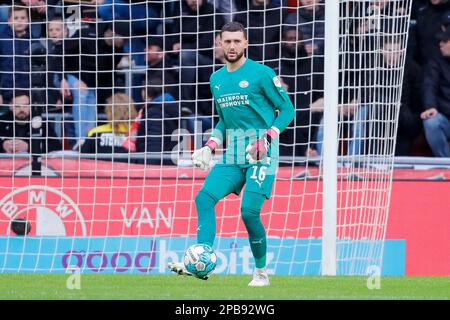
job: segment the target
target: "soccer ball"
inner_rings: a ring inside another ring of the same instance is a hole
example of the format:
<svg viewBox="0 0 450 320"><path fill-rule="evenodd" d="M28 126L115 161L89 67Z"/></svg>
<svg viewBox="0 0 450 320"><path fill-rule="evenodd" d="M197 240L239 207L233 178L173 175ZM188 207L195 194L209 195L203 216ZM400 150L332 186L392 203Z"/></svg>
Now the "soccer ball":
<svg viewBox="0 0 450 320"><path fill-rule="evenodd" d="M217 262L217 257L213 249L209 245L203 244L196 244L191 246L186 250L183 261L186 268L188 272L197 277L203 279L208 277L212 273L216 266Z"/></svg>

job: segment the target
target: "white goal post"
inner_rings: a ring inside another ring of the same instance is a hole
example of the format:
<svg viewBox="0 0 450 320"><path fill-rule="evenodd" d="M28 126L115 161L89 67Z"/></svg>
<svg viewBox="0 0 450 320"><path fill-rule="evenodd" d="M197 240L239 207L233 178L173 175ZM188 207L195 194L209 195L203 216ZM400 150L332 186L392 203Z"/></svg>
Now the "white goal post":
<svg viewBox="0 0 450 320"><path fill-rule="evenodd" d="M324 93L324 142L323 165L323 185L324 195L323 199L322 256L322 275L336 275L336 231L337 217L336 213L337 207L337 166L338 144L338 109L335 107L338 105L339 71L339 27L340 23L339 19L340 5L339 1L327 1L325 4L325 54Z"/></svg>

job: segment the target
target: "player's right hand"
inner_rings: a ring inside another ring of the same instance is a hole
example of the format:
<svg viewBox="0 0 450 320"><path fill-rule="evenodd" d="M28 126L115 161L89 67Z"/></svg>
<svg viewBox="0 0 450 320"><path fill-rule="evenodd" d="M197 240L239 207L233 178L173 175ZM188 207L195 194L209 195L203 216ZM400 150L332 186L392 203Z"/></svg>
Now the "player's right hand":
<svg viewBox="0 0 450 320"><path fill-rule="evenodd" d="M196 149L192 155L193 165L205 171L209 169L212 156L212 150L209 146L205 146L200 149L197 150Z"/></svg>

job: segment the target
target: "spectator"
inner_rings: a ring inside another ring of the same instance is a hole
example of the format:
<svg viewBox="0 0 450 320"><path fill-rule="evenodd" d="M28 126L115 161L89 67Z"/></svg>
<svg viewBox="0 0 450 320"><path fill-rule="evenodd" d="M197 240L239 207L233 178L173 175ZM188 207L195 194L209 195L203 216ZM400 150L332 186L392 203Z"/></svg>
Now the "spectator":
<svg viewBox="0 0 450 320"><path fill-rule="evenodd" d="M423 65L427 64L432 56L440 56L439 44L435 37L435 36L441 29L442 17L450 7L448 0L429 0L428 3L418 9L419 13L418 12L417 24L416 28L417 32L416 37L418 50L415 55L417 61Z"/></svg>
<svg viewBox="0 0 450 320"><path fill-rule="evenodd" d="M16 90L9 106L10 111L0 116L0 152L12 154L21 153L35 154L48 153L52 151L61 150L61 143L54 130L47 126L45 122L42 123L42 130L33 133L37 128L32 128L30 120L31 116L30 95L28 91L22 90ZM35 143L34 139L37 139L39 143ZM35 135L41 133L39 137Z"/></svg>
<svg viewBox="0 0 450 320"><path fill-rule="evenodd" d="M139 0L91 0L91 3L98 5L98 14L101 19L108 22L117 21L132 21L131 26L130 33L136 36L140 35L156 33L160 23L158 19L158 10L156 4L147 3L147 1Z"/></svg>
<svg viewBox="0 0 450 320"><path fill-rule="evenodd" d="M273 3L273 0L251 0L249 3L248 8L244 8L244 11L236 14L234 19L246 27L248 35L247 35L249 43L248 53L248 57L253 60L258 61L273 67L277 66L280 50L280 28L283 16L282 11L278 6Z"/></svg>
<svg viewBox="0 0 450 320"><path fill-rule="evenodd" d="M221 38L219 32L216 36L215 40L214 49L214 71L216 71L222 67L226 64L226 61L224 51L222 47L220 45ZM212 73L213 72L209 73L212 74Z"/></svg>
<svg viewBox="0 0 450 320"><path fill-rule="evenodd" d="M167 91L164 93L162 89L162 79L157 77L152 77L147 79L146 88L142 90L143 100L147 103L140 112L142 116L138 119L137 142L137 151L147 153L145 154L152 156L147 159L147 163L160 164L173 164L173 161L161 158L162 155L172 155L178 143L176 132L179 127L180 109L173 96Z"/></svg>
<svg viewBox="0 0 450 320"><path fill-rule="evenodd" d="M223 17L219 15L214 15L214 7L205 0L182 0L180 17L174 20L172 30L179 36L172 39L173 47L174 51L181 50L181 62L195 62L197 58L197 49L199 54L198 59L201 64L204 57L209 58L207 65L213 57L212 47L214 43L215 31L219 31L224 23Z"/></svg>
<svg viewBox="0 0 450 320"><path fill-rule="evenodd" d="M108 154L112 156L118 153L129 153L128 149L124 148L123 144L130 131L130 125L137 115L133 100L127 95L123 93L117 93L113 96L109 97L106 101L105 111L107 119L107 123L96 127L90 130L87 137L84 141L81 147L81 153L96 154Z"/></svg>
<svg viewBox="0 0 450 320"><path fill-rule="evenodd" d="M212 113L212 109L209 103L204 110L202 105L197 104L197 101L204 99L203 92L198 90L197 83L209 83L209 76L206 78L200 78L205 72L198 72L203 66L210 67L213 63L213 51L215 36L215 31L220 29L224 23L222 15L215 15L214 7L205 0L182 0L181 5L182 11L177 15L181 18L173 18L173 25L170 29L172 33L170 40L173 50L179 52L179 61L181 76L181 91L182 107L189 110L193 114L200 117L202 121L203 128L207 129L211 127L211 122L209 118Z"/></svg>
<svg viewBox="0 0 450 320"><path fill-rule="evenodd" d="M341 14L348 16L345 10L351 10L351 19L340 19L341 28L349 29L352 45L356 50L352 52L357 55L361 55L363 51L367 53L362 56L365 58L371 53L377 51L379 47L379 36L387 34L401 34L406 30L407 22L406 13L408 9L405 7L405 3L401 1L385 0L380 1L371 1L355 2L352 9L341 9Z"/></svg>
<svg viewBox="0 0 450 320"><path fill-rule="evenodd" d="M423 107L421 91L423 78L422 69L411 57L407 55L404 69L404 73L402 85L402 89L401 104L399 112L397 136L395 154L397 156L411 156L411 148L414 141L422 132L422 125L420 115ZM401 48L399 43L384 44L383 55L387 54L394 57L387 64L391 63L394 68L400 66L401 62Z"/></svg>
<svg viewBox="0 0 450 320"><path fill-rule="evenodd" d="M96 57L96 72L95 72L97 83L97 99L98 105L97 110L98 114L104 113L104 104L108 98L114 95L117 87L125 87L124 80L125 82L124 74L119 74L117 71L121 62L128 55L125 49L126 44L129 40L129 36L124 31L116 25L121 25L117 22L114 24L93 24L92 28L97 28L96 47L95 51L98 53Z"/></svg>
<svg viewBox="0 0 450 320"><path fill-rule="evenodd" d="M384 152L388 154L396 153L404 155L408 153L413 140L420 132L419 114L417 110L417 104L411 99L414 93L410 90L419 85L421 77L419 68L411 62L405 69L404 75L402 75L402 64L405 58L406 50L404 37L388 34L382 40L380 58L376 57L372 68L367 68L359 84L361 91L358 100L359 105L355 115L352 131L352 137L349 143L349 154L355 155L364 154L380 154ZM393 150L394 143L393 139L394 125L398 118L402 123L398 125L397 145L395 150ZM402 92L400 104L396 101L400 92Z"/></svg>
<svg viewBox="0 0 450 320"><path fill-rule="evenodd" d="M22 6L28 10L28 13L31 18L31 38L38 38L42 36L42 30L45 23L43 21L48 13L48 7L46 1L42 0L15 0L17 1L9 0L0 0L0 35L5 31L7 27L8 15L9 8L14 4L18 6Z"/></svg>
<svg viewBox="0 0 450 320"><path fill-rule="evenodd" d="M348 133L348 144L340 146L345 148L340 149L340 153L346 153L350 155L360 155L363 149L363 135L365 128L363 119L366 119L367 109L367 104L360 104L360 93L358 89L365 86L360 80L365 78L367 70L371 70L375 69L374 62L380 60L374 58L375 30L369 29L368 20L363 18L367 17L365 7L355 7L355 18L350 21L349 30L349 37L341 45L342 51L346 53L340 57L340 69L347 71L339 73L339 103L338 107L339 119L343 124L348 125L348 130L341 130ZM312 155L321 155L324 131L323 122L323 117L317 131L316 146L316 150L311 152ZM315 110L319 111L319 107Z"/></svg>
<svg viewBox="0 0 450 320"><path fill-rule="evenodd" d="M351 135L348 145L348 155L393 153L393 139L394 125L398 115L399 122L395 155L408 155L413 140L421 132L419 113L418 109L420 97L415 96L414 88L420 87L421 75L420 68L410 59L405 67L405 71L402 78L402 63L405 58L405 39L399 36L391 35L386 35L382 42L380 53L380 58L375 57L375 61L381 61L373 64L373 68L365 68L358 86L360 90L358 97L358 105L351 114L353 118L350 129ZM400 106L397 101L400 89L402 93Z"/></svg>
<svg viewBox="0 0 450 320"><path fill-rule="evenodd" d="M9 9L8 27L0 40L0 54L1 58L0 63L0 104L7 103L11 100L14 89L28 89L31 87L30 78L30 71L34 62L33 53L37 52L42 55L45 52L43 46L37 41L31 40L29 32L29 26L28 9L25 7L14 6Z"/></svg>
<svg viewBox="0 0 450 320"><path fill-rule="evenodd" d="M362 132L361 123L361 119L364 119L366 110L364 106L358 106L358 89L361 85L360 80L364 75L367 69L371 69L375 60L367 44L371 37L366 34L365 22L358 18L355 18L350 25L349 40L342 43L342 51L346 53L340 57L340 69L348 71L339 73L339 103L338 107L339 119L343 124L350 123L350 129L343 132L349 132L350 138L347 146L347 150L340 150L340 154L346 152L351 155L359 154L361 146L359 138ZM316 144L316 149L311 151L311 155L322 155L322 146L324 131L323 123L324 119L322 118L317 131ZM319 114L320 108L315 108Z"/></svg>
<svg viewBox="0 0 450 320"><path fill-rule="evenodd" d="M212 4L215 8L216 10L216 14L219 14L223 16L224 22L224 23L232 21L233 19L234 14L237 10L236 2L233 0L208 0L208 3Z"/></svg>
<svg viewBox="0 0 450 320"><path fill-rule="evenodd" d="M62 111L71 115L68 119L64 119L65 135L75 140L68 140L72 146L79 140L75 138L75 128L80 127L73 119L88 119L82 113L78 113L79 108L77 104L84 99L79 99L83 94L78 90L74 88L74 94L72 94L70 86L67 79L71 79L70 74L66 71L71 69L66 63L69 53L74 50L78 50L78 41L67 37L69 32L67 25L63 22L62 18L53 18L48 23L47 33L48 37L47 47L48 52L47 75L47 98L46 103L49 111L55 112ZM91 123L86 124L94 127L95 118L91 118ZM69 103L75 103L75 108ZM103 60L106 56L99 58ZM84 112L84 107L81 108ZM102 93L100 88L99 92Z"/></svg>
<svg viewBox="0 0 450 320"><path fill-rule="evenodd" d="M450 157L450 28L445 31L437 35L440 47L440 54L432 58L424 70L424 82L423 86L424 110L421 114L423 121L425 134L427 141L430 146L433 153L436 157Z"/></svg>
<svg viewBox="0 0 450 320"><path fill-rule="evenodd" d="M98 47L97 51L99 52L97 59L97 101L101 104L116 93L116 88L125 88L125 76L116 72L123 67L124 59L128 57L125 47L130 40L129 35L129 29L126 27L128 23L115 22L117 23L106 24L105 29L99 29L99 34L104 36L99 36ZM101 107L97 109L99 113L103 112Z"/></svg>
<svg viewBox="0 0 450 320"><path fill-rule="evenodd" d="M289 13L286 18L286 25L298 26L304 37L305 43L305 48L309 55L324 55L324 34L325 28L324 24L325 20L325 9L321 0L300 0L301 5L296 12Z"/></svg>
<svg viewBox="0 0 450 320"><path fill-rule="evenodd" d="M123 52L123 56L117 66L118 69L127 69L135 67L137 65L145 65L144 52L145 45L144 41L143 36L137 36L133 34L130 25L131 25L129 21L114 21L116 22L109 23L106 31L105 32L105 38L114 38L114 47L120 51L118 52Z"/></svg>
<svg viewBox="0 0 450 320"><path fill-rule="evenodd" d="M129 23L115 22L109 24L103 34L104 41L106 45L110 48L110 53L114 55L114 68L120 69L130 66L130 62L123 62L122 60L126 57L124 54L124 48L126 44L129 40L130 34L128 27ZM125 64L122 68L120 64Z"/></svg>
<svg viewBox="0 0 450 320"><path fill-rule="evenodd" d="M215 107L212 103L212 95L210 87L209 79L212 73L218 70L226 64L226 61L223 49L220 45L221 38L219 33L216 34L214 46L214 60L211 65L199 67L197 70L199 78L203 80L197 85L197 96L199 97L197 103L197 110L196 114L192 114L189 110L185 115L188 115L187 122L187 127L190 132L195 132L196 120L198 125L202 125L201 131L204 132L213 127L212 125L215 111ZM186 111L186 109L182 109L182 111Z"/></svg>
<svg viewBox="0 0 450 320"><path fill-rule="evenodd" d="M186 108L182 108L182 116L186 118L186 122L187 129L191 132L199 131L204 132L213 127L213 120L215 111L215 107L212 103L212 96L210 86L209 79L212 73L218 70L225 65L226 61L223 49L220 45L220 34L218 33L215 38L214 51L214 60L211 65L199 67L197 71L200 79L204 79L205 80L197 84L197 95L199 98L197 102L197 112L192 114L192 111ZM197 127L201 124L201 128Z"/></svg>
<svg viewBox="0 0 450 320"><path fill-rule="evenodd" d="M283 33L282 52L279 74L287 86L287 91L296 109L296 117L293 122L280 137L280 155L308 156L316 155L315 148L312 144L312 137L315 137L317 128L323 113L323 59L315 57L309 56L304 46L303 36L299 30L295 27L285 28Z"/></svg>
<svg viewBox="0 0 450 320"><path fill-rule="evenodd" d="M196 127L198 131L204 132L213 127L213 121L215 110L215 108L212 102L212 96L209 81L205 80L197 84L197 95L199 98L197 102L197 113L192 113L188 108L182 108L182 116L186 118L186 124L188 131L195 133ZM215 39L214 50L214 60L211 65L199 67L197 71L200 79L209 79L212 73L218 70L226 64L226 61L223 49L220 45L220 34L217 34ZM197 127L201 124L201 128Z"/></svg>
<svg viewBox="0 0 450 320"><path fill-rule="evenodd" d="M29 6L32 11L35 11L39 13L40 14L44 14L47 12L46 1L42 0L20 0L23 4Z"/></svg>
<svg viewBox="0 0 450 320"><path fill-rule="evenodd" d="M64 8L63 1L65 0L48 0L46 1L47 5L46 15L47 21L48 21L54 18L61 17L63 16L63 12Z"/></svg>
<svg viewBox="0 0 450 320"><path fill-rule="evenodd" d="M64 61L63 60L64 72L64 78L61 82L61 91L64 98L72 100L72 105L73 125L67 127L67 136L72 138L69 142L74 149L78 149L83 138L87 136L89 130L95 127L98 113L102 111L97 109L97 92L96 88L104 86L98 82L98 70L105 70L103 65L105 56L103 50L104 46L99 43L98 34L98 25L94 23L86 23L71 36L65 39L62 45Z"/></svg>
<svg viewBox="0 0 450 320"><path fill-rule="evenodd" d="M355 81L360 89L358 97L358 106L354 113L354 117L350 129L351 135L348 145L348 151L349 155L372 154L380 154L384 153L391 154L395 151L396 155L408 155L412 142L421 132L420 119L420 96L416 95L420 87L422 78L419 66L411 59L406 57L405 38L392 34L387 34L381 40L380 57L374 56L374 62L370 68L363 66L363 72L358 75L361 81ZM396 149L393 150L394 143L393 138L394 126L398 116L398 127ZM402 94L399 105L397 98L401 90ZM404 74L402 64L405 58L407 62L404 69Z"/></svg>
<svg viewBox="0 0 450 320"><path fill-rule="evenodd" d="M48 38L47 48L48 56L48 72L47 77L48 99L48 105L51 109L58 110L62 109L63 101L60 90L61 82L63 79L63 41L67 36L68 30L62 18L54 18L48 22L47 34Z"/></svg>
<svg viewBox="0 0 450 320"><path fill-rule="evenodd" d="M353 125L353 138L352 136L353 149L349 142L349 153L357 155L371 153L373 148L373 154L380 154L384 151L391 153L394 151L391 147L394 141L386 139L394 132L393 128L389 131L389 125L394 123L397 112L397 92L400 92L402 83L401 70L401 63L405 50L402 50L403 43L403 39L399 38L395 39L393 35L387 35L383 41L381 47L381 57L374 56L373 68L366 68L365 72L359 83L361 90L358 101L359 105ZM382 142L390 143L386 148L381 146Z"/></svg>
<svg viewBox="0 0 450 320"><path fill-rule="evenodd" d="M178 68L173 60L166 53L164 49L164 42L165 40L163 36L149 36L147 40L147 45L145 49L145 58L147 65L148 77L157 77L164 80L164 89L165 87L176 100L179 96L179 89L178 85L179 81Z"/></svg>
<svg viewBox="0 0 450 320"><path fill-rule="evenodd" d="M45 30L45 20L47 17L48 6L45 0L20 0L24 5L28 6L29 13L31 22L31 38L40 38L42 35L42 31Z"/></svg>

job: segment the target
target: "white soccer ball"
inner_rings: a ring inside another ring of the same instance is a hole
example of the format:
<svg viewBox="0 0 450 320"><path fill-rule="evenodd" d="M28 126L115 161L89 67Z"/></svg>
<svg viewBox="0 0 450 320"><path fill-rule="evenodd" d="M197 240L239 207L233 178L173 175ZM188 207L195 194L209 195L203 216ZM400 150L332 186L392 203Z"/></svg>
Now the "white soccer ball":
<svg viewBox="0 0 450 320"><path fill-rule="evenodd" d="M186 268L190 273L199 278L203 279L209 276L214 270L216 266L217 262L217 257L213 249L209 245L203 244L196 244L191 246L186 250L183 261Z"/></svg>

